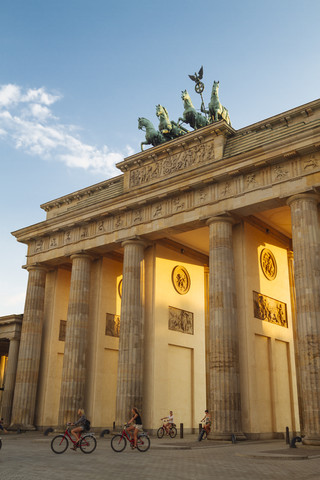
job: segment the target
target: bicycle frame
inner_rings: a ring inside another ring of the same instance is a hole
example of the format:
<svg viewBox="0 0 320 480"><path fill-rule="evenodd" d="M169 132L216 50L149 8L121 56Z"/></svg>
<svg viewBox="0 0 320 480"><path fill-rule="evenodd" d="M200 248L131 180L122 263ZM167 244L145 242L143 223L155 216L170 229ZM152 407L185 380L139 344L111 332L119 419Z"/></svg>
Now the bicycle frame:
<svg viewBox="0 0 320 480"><path fill-rule="evenodd" d="M63 438L68 437L71 441L75 446L78 442L79 444L81 440L84 436L85 432L81 432L81 434L79 436L79 440L77 441L73 439L69 430L70 428L70 426L67 426L66 430L65 430Z"/></svg>
<svg viewBox="0 0 320 480"><path fill-rule="evenodd" d="M127 434L129 433L127 432L125 427L124 427L121 433L121 438L123 438L125 436L127 440L131 443L135 442L134 441L134 438L129 438L131 437Z"/></svg>

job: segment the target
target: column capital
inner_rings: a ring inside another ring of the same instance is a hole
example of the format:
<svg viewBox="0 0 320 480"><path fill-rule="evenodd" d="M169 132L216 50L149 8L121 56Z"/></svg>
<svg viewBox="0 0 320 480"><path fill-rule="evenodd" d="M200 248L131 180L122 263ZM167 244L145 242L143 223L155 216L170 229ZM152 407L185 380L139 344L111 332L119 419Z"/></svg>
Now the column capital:
<svg viewBox="0 0 320 480"><path fill-rule="evenodd" d="M213 223L223 222L224 223L228 223L232 224L232 225L236 223L236 220L232 215L226 214L222 215L220 215L208 218L206 221L206 225L208 225L208 226Z"/></svg>
<svg viewBox="0 0 320 480"><path fill-rule="evenodd" d="M296 201L301 200L307 200L317 204L320 202L320 197L318 194L309 192L305 192L303 193L297 194L292 196L288 198L286 202L289 207L290 205Z"/></svg>
<svg viewBox="0 0 320 480"><path fill-rule="evenodd" d="M28 265L25 267L28 272L35 270L41 271L41 270L47 273L49 270L49 269L46 265L39 263L33 263L35 264Z"/></svg>
<svg viewBox="0 0 320 480"><path fill-rule="evenodd" d="M144 249L147 245L147 242L141 238L139 237L132 237L134 238L129 238L125 240L121 243L121 246L124 247L127 245L140 245L144 247Z"/></svg>
<svg viewBox="0 0 320 480"><path fill-rule="evenodd" d="M90 261L93 260L93 256L84 252L79 252L72 254L70 257L70 258L72 261L76 258L82 258L82 259L86 258L90 260Z"/></svg>

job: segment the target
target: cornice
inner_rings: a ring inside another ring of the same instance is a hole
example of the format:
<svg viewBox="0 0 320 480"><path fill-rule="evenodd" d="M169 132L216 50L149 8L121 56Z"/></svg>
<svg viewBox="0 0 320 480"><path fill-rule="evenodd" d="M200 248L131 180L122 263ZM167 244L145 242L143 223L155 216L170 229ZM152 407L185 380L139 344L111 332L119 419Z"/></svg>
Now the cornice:
<svg viewBox="0 0 320 480"><path fill-rule="evenodd" d="M54 208L59 208L66 203L68 205L75 201L78 201L84 198L89 197L95 193L107 189L116 184L122 181L124 175L120 175L104 181L74 192L69 194L47 202L40 205L41 208L47 212Z"/></svg>

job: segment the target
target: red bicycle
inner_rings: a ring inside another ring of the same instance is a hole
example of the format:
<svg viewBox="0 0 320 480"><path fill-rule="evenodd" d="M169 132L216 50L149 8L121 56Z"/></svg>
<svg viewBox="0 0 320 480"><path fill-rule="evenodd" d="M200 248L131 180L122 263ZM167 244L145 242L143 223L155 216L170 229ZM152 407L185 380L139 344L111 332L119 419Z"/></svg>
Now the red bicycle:
<svg viewBox="0 0 320 480"><path fill-rule="evenodd" d="M51 442L51 448L53 452L57 454L61 454L65 452L69 445L69 440L72 442L75 448L79 447L82 452L87 454L91 453L95 450L97 443L96 439L93 433L84 433L82 436L81 434L78 443L71 437L70 432L70 424L68 423L64 434L60 434L54 437Z"/></svg>
<svg viewBox="0 0 320 480"><path fill-rule="evenodd" d="M134 439L129 437L126 430L127 424L123 428L122 433L114 435L111 441L111 445L112 449L116 452L122 452L126 447L128 441L132 449L134 446ZM137 439L137 449L141 452L147 451L150 447L150 440L149 436L145 433L139 433Z"/></svg>

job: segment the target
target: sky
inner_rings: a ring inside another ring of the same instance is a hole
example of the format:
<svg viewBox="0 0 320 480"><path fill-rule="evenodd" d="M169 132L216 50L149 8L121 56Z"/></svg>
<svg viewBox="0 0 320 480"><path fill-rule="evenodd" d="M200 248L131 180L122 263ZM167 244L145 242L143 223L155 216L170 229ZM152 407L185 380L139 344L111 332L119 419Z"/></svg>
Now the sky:
<svg viewBox="0 0 320 480"><path fill-rule="evenodd" d="M0 316L23 313L28 274L22 267L26 262L27 246L17 242L11 232L45 220L45 211L40 208L41 204L120 174L115 164L139 150L145 134L138 129L137 120L142 115L158 127L155 106L159 103L167 108L171 120L177 120L183 113L181 91L187 89L196 108L200 108L200 100L188 75L197 72L203 65L204 99L208 106L213 80L220 81L219 100L229 111L233 128L239 129L314 100L320 97L320 0L204 0L197 2L189 0L1 0L0 11L0 144L1 178L0 199L1 203L0 260Z"/></svg>

